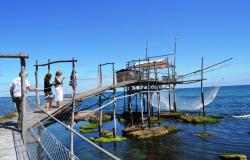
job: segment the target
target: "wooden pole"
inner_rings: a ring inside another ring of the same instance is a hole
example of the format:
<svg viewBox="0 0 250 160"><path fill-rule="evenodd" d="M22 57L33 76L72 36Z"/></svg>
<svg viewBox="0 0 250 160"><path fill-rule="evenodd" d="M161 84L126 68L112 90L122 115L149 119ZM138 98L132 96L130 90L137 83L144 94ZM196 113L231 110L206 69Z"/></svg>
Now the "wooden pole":
<svg viewBox="0 0 250 160"><path fill-rule="evenodd" d="M38 60L36 60L36 67L35 76L35 80L36 88L38 88ZM39 95L37 89L36 92L36 105L39 106L40 104L40 100Z"/></svg>
<svg viewBox="0 0 250 160"><path fill-rule="evenodd" d="M138 111L138 95L136 93L135 97L136 95L136 101L135 99L136 103L136 114ZM136 88L137 90L137 87Z"/></svg>
<svg viewBox="0 0 250 160"><path fill-rule="evenodd" d="M72 84L74 89L73 90L72 108L71 121L71 129L74 130L74 118L75 102L75 98L76 94L75 90L76 86L75 71L75 67L74 58L72 58L73 62L72 63L72 67L73 77L72 82L73 82ZM73 132L70 132L70 148L71 156L71 160L74 160L74 136Z"/></svg>
<svg viewBox="0 0 250 160"><path fill-rule="evenodd" d="M140 95L140 104L141 118L141 125L144 125L144 117L143 104L143 98L141 92Z"/></svg>
<svg viewBox="0 0 250 160"><path fill-rule="evenodd" d="M123 109L125 114L126 110L126 96L125 98L126 92L126 87L124 87L124 108Z"/></svg>
<svg viewBox="0 0 250 160"><path fill-rule="evenodd" d="M115 85L115 67L113 62L112 64L113 76L113 85Z"/></svg>
<svg viewBox="0 0 250 160"><path fill-rule="evenodd" d="M116 94L116 89L113 89L113 101L114 99L113 108L113 138L116 138L116 97L115 92Z"/></svg>
<svg viewBox="0 0 250 160"><path fill-rule="evenodd" d="M205 116L205 108L204 95L203 81L203 77L204 79L203 74L203 58L202 56L201 69L201 98L202 104L203 116Z"/></svg>
<svg viewBox="0 0 250 160"><path fill-rule="evenodd" d="M48 59L48 73L50 73L50 61L52 60Z"/></svg>
<svg viewBox="0 0 250 160"><path fill-rule="evenodd" d="M37 159L39 160L41 160L45 157L41 156L44 154L42 154L43 150L42 152L42 147L40 143L39 143L37 147ZM35 79L35 83L37 89L38 87L38 60L36 60L36 64ZM37 90L36 93L36 105L39 106L40 104L40 98ZM41 136L42 128L40 124L39 126L37 126L39 138L41 139L42 138Z"/></svg>
<svg viewBox="0 0 250 160"><path fill-rule="evenodd" d="M147 87L147 108L148 116L147 121L148 119L148 125L150 129L150 116L151 112L150 114L151 108L150 110L150 105L149 100L150 94L149 90L150 92L150 86L149 82L150 76L150 68L149 64L150 66L149 62L149 58L148 57L148 62L147 77L148 82Z"/></svg>
<svg viewBox="0 0 250 160"><path fill-rule="evenodd" d="M99 136L100 138L103 131L102 129L103 125L102 120L102 116L103 112L101 108L99 115L100 113L99 118ZM102 105L102 100L101 96L102 96L100 92L99 97L99 109Z"/></svg>
<svg viewBox="0 0 250 160"><path fill-rule="evenodd" d="M159 86L157 86L157 98L158 112L158 120L160 120L160 97Z"/></svg>
<svg viewBox="0 0 250 160"><path fill-rule="evenodd" d="M26 144L26 132L27 128L26 119L26 99L25 95L26 89L26 67L25 58L20 58L21 62L21 96L22 100L21 107L21 132L24 144Z"/></svg>
<svg viewBox="0 0 250 160"><path fill-rule="evenodd" d="M99 84L100 88L102 85L102 65L100 63L99 67L100 75L99 74L100 86Z"/></svg>
<svg viewBox="0 0 250 160"><path fill-rule="evenodd" d="M130 122L130 127L134 126L133 125L133 117L132 104L132 97L130 96L128 97L129 103L129 108ZM129 90L131 91L131 87ZM129 93L131 93L130 91Z"/></svg>
<svg viewBox="0 0 250 160"><path fill-rule="evenodd" d="M169 106L169 111L171 114L171 92L170 91L168 92ZM170 81L170 70L168 66L168 78ZM169 90L171 88L171 85L169 85ZM168 58L167 61L169 64Z"/></svg>

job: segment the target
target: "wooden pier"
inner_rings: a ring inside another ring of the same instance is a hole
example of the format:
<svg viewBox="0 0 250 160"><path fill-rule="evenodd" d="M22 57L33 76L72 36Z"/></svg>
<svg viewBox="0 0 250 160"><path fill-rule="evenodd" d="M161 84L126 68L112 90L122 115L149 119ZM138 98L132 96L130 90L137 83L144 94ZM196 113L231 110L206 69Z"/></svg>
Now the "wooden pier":
<svg viewBox="0 0 250 160"><path fill-rule="evenodd" d="M112 131L114 139L117 133L116 128L116 103L117 99L116 94L117 89L121 89L124 90L122 98L124 101L124 114L128 114L128 120L130 124L130 127L134 125L133 118L133 108L135 108L137 115L140 119L143 126L146 118L148 127L150 130L150 117L157 113L159 119L161 112L160 99L161 101L160 93L161 91L168 92L169 96L169 112L177 112L176 97L176 85L182 84L201 83L201 100L203 108L203 115L205 115L203 85L203 72L206 70L225 62L229 61L230 59L223 61L208 67L203 67L203 58L202 61L201 69L184 75L177 75L176 70L176 47L173 54L152 57L148 57L146 52L146 58L127 62L127 63L125 68L115 72L115 68L114 63L99 64L98 69L99 87L80 93L76 94L74 90L72 98L65 98L58 109L54 103L50 112L46 112L44 106L40 104L38 90L36 93L36 101L29 100L29 97L25 93L26 70L25 59L29 57L25 54L13 55L0 55L0 58L19 58L21 61L22 105L22 119L21 132L0 124L0 159L29 159L26 151L29 140L25 139L30 135L32 140L31 143L36 143L36 150L34 154L37 159L43 159L42 152L48 154L47 156L51 156L42 146L43 130L44 124L51 120L55 121L70 131L70 152L65 148L65 156L69 156L69 159L75 159L74 150L74 135L76 135L113 159L119 159L119 158L105 150L74 130L74 118L76 102L84 100L95 96L99 96L95 111L99 111L99 130L100 136L103 131L103 121L102 123L103 109L108 105L113 105L113 127ZM48 66L48 73L50 73L50 65L60 63L72 63L72 73L75 74L75 63L78 61L72 58L72 60L50 61L50 58L46 64L38 64L38 60L35 65L36 86L38 89L38 71L39 67ZM111 85L103 86L103 72L102 68L107 65L112 65L113 75L113 82ZM69 127L55 117L63 112L67 109L71 114L71 123ZM157 93L157 112L152 108L152 94ZM201 78L190 80L184 80L185 76L199 73ZM135 95L137 105L133 106L132 101L132 95ZM107 97L103 94L107 91L112 91L109 97ZM33 103L33 109L28 109L27 103ZM33 132L27 136L27 132L32 128ZM56 148L58 148L59 143L55 142ZM164 70L164 73L159 72L159 70ZM141 104L137 104L139 98ZM170 60L170 56L172 56L172 61ZM4 152L5 148L8 151ZM112 100L110 102L106 100Z"/></svg>
<svg viewBox="0 0 250 160"><path fill-rule="evenodd" d="M16 129L16 122L14 121L10 122L8 122L1 124L0 125L0 159L3 160L27 160L28 158L28 156L25 145L24 146L23 141L19 130Z"/></svg>

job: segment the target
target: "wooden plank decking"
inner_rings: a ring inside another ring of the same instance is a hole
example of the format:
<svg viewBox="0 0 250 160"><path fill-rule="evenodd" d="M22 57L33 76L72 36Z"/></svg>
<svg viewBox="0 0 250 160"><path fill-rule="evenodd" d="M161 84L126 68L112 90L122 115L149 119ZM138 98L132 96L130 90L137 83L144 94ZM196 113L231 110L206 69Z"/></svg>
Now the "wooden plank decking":
<svg viewBox="0 0 250 160"><path fill-rule="evenodd" d="M19 131L15 128L16 122L7 122L5 123L0 123L0 159L3 160L25 160L29 159L27 154L25 146L24 147L23 142Z"/></svg>
<svg viewBox="0 0 250 160"><path fill-rule="evenodd" d="M105 91L120 87L121 87L138 82L136 81L125 81L127 82L118 83L114 85L104 86L98 87L94 89L78 94L76 98L77 101L86 99L97 95ZM31 126L36 124L39 122L45 121L49 119L50 117L45 113L39 109L31 113L27 113L27 118L28 122L27 123L27 127L31 127ZM49 113L53 116L57 115L72 104L72 98L65 98L63 102L61 102L60 106L61 106L60 108L54 107L56 106L54 102L51 109L51 110ZM39 106L42 108L44 108L44 106ZM33 115L37 118L32 117Z"/></svg>

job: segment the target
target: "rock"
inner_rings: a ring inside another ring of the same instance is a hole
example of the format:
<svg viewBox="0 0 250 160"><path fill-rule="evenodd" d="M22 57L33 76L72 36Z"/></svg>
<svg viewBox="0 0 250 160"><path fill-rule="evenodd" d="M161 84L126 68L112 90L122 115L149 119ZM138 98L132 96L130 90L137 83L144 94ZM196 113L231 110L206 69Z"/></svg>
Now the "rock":
<svg viewBox="0 0 250 160"><path fill-rule="evenodd" d="M140 140L148 139L150 138L162 136L170 133L176 132L180 129L178 129L174 126L162 126L158 127L153 127L144 129L140 128L137 128L129 129L125 131L123 131L124 136L131 138L137 139Z"/></svg>
<svg viewBox="0 0 250 160"><path fill-rule="evenodd" d="M86 121L92 118L97 116L97 113L95 111L89 110L84 110L86 111L81 111L76 114L75 113L74 119L77 121L81 121L82 120Z"/></svg>
<svg viewBox="0 0 250 160"><path fill-rule="evenodd" d="M180 118L181 114L182 115L184 114L180 112L171 113L173 112L163 112L162 114L161 112L161 117L164 118L172 118L176 119Z"/></svg>
<svg viewBox="0 0 250 160"><path fill-rule="evenodd" d="M240 154L223 154L225 155L220 155L219 158L223 160L247 160L247 159L246 155Z"/></svg>
<svg viewBox="0 0 250 160"><path fill-rule="evenodd" d="M96 116L90 117L89 122L94 123L99 122L100 121L100 117L98 113ZM106 113L105 112L102 116L102 120L105 121L109 121L113 118L112 117L110 114Z"/></svg>
<svg viewBox="0 0 250 160"><path fill-rule="evenodd" d="M214 117L197 116L187 115L181 115L179 119L185 122L190 123L214 123L219 122L219 119Z"/></svg>

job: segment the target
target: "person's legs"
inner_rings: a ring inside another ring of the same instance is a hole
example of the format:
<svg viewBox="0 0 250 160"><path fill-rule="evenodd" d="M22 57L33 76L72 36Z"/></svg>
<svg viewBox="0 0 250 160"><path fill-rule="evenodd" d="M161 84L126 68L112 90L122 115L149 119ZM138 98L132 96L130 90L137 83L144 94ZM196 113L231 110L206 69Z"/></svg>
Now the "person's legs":
<svg viewBox="0 0 250 160"><path fill-rule="evenodd" d="M57 106L59 109L60 105L60 101L56 101Z"/></svg>
<svg viewBox="0 0 250 160"><path fill-rule="evenodd" d="M52 104L52 98L49 98L48 102L49 100L48 104L49 112L51 110Z"/></svg>
<svg viewBox="0 0 250 160"><path fill-rule="evenodd" d="M22 112L21 107L21 101L22 103L21 97L16 97L15 96L14 101L16 105L16 108L18 113L18 117L17 124L18 129L21 129L21 110Z"/></svg>

